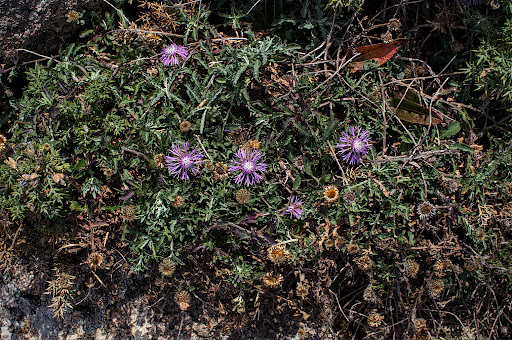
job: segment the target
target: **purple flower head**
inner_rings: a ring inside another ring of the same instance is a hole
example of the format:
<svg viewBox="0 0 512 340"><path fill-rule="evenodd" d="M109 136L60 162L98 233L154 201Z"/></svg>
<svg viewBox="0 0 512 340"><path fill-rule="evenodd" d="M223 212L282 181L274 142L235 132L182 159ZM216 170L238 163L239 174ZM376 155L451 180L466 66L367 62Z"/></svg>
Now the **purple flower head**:
<svg viewBox="0 0 512 340"><path fill-rule="evenodd" d="M291 196L290 198L290 202L285 212L285 213L289 213L289 214L297 219L300 219L303 212L303 211L304 210L299 208L303 206L303 201L298 199L299 198L295 196Z"/></svg>
<svg viewBox="0 0 512 340"><path fill-rule="evenodd" d="M184 60L188 59L189 53L186 47L173 43L163 48L160 59L165 66L169 66L170 65L175 66L180 63L180 59Z"/></svg>
<svg viewBox="0 0 512 340"><path fill-rule="evenodd" d="M185 142L182 150L178 145L173 145L170 151L171 156L166 156L165 159L169 170L173 177L178 177L184 180L189 180L188 169L195 175L199 175L199 165L203 162L202 158L203 154L195 148L189 152L188 149L188 144L189 143Z"/></svg>
<svg viewBox="0 0 512 340"><path fill-rule="evenodd" d="M262 162L257 162L262 158L263 154L259 151L251 148L243 148L238 150L235 154L236 159L232 160L228 170L231 172L240 171L240 172L235 178L235 182L238 184L244 184L245 186L249 186L260 182L264 178L260 175L265 173L266 171L267 164Z"/></svg>
<svg viewBox="0 0 512 340"><path fill-rule="evenodd" d="M364 130L360 127L353 127L353 126L349 128L349 133L343 132L342 138L340 136L339 143L335 146L340 150L338 151L342 156L343 160L351 164L360 163L362 158L367 154L370 148L369 144L371 141L368 131Z"/></svg>

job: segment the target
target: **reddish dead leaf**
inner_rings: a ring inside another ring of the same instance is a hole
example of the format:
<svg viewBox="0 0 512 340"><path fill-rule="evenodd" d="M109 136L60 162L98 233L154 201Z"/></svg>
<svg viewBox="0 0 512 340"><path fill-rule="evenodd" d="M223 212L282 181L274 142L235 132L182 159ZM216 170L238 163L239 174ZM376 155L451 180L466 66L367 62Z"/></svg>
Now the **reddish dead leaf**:
<svg viewBox="0 0 512 340"><path fill-rule="evenodd" d="M395 54L400 48L406 44L407 39L399 39L389 43L381 43L358 47L353 51L348 52L346 58L347 60L353 57L354 54L359 53L352 61L348 66L351 72L363 70L363 66L366 61L371 60L377 62L377 66L381 66L383 64Z"/></svg>
<svg viewBox="0 0 512 340"><path fill-rule="evenodd" d="M429 109L414 102L410 100L403 98L396 97L391 100L391 104L395 109L395 113L398 118L405 121L418 124L427 125L437 125L443 121L440 114L437 110L433 109L429 111ZM430 115L430 111L433 114Z"/></svg>

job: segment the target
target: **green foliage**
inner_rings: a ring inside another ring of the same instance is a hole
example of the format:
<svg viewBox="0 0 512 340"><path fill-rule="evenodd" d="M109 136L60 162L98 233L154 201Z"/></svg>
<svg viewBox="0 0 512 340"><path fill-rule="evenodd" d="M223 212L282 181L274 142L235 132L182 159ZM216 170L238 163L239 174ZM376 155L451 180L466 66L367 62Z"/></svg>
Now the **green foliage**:
<svg viewBox="0 0 512 340"><path fill-rule="evenodd" d="M166 6L157 10L172 16L177 34L190 51L190 57L175 67L164 67L157 57L168 40L151 40L142 32L118 30L118 19L126 26L124 14L92 18L95 26L82 34L82 39L64 48L54 61L39 62L26 69L27 86L2 117L12 117L8 132L8 147L0 165L0 211L8 211L9 218L51 231L57 222L78 219L92 223L105 220L129 249L134 271L144 271L165 257L181 264L200 263L215 269L215 277L229 288L231 310L242 313L249 308L250 294L261 294L265 272L281 273L292 296L297 283L314 282L317 293L334 287L358 298L360 287L371 287L382 297L395 300L396 288L406 284L403 301L415 301L426 316L441 295L433 287L447 285L446 300L465 298L484 281L498 282L503 297L512 284L505 269L511 267L510 236L503 221L511 221L505 207L512 191L512 160L510 152L510 131L504 128L499 137L478 126L468 112L472 106L457 102L466 96L459 85L468 79L439 80L445 75L413 77L419 66L414 58L393 58L383 65L354 73L343 67L342 50L314 50L330 36L330 44L344 45L338 26L352 21L336 12L343 5L359 13L364 1L296 1L287 13L284 2L275 1L273 23L276 35L248 27L261 22L262 7L250 13L236 8L221 16L208 7ZM488 73L477 86L488 91L500 91L501 98L509 100L510 49L508 43L510 20L493 21L480 16L486 34L466 73L475 80L488 68L502 70ZM269 169L261 183L247 188L252 196L246 201L237 200L238 186L227 167L240 147L259 148ZM186 182L169 174L164 157L172 146L186 143L205 154L199 175ZM360 126L372 136L371 150L361 164L347 164L336 152L336 143L349 126ZM437 125L422 125L400 120L392 107L403 92L425 117L435 109L441 117ZM295 219L286 213L291 194L304 201L302 219ZM379 298L357 302L369 311ZM368 38L369 30L355 26L349 28ZM179 126L184 120L191 123L190 131ZM281 254L269 256L269 250L280 248ZM410 76L405 76L406 67L415 67ZM399 52L410 56L413 50L405 48ZM325 196L329 185L336 196ZM320 60L327 53L337 60ZM429 291L429 299L416 294ZM437 263L446 259L448 269ZM389 20L374 27L387 27Z"/></svg>
<svg viewBox="0 0 512 340"><path fill-rule="evenodd" d="M486 96L494 96L506 103L512 103L512 21L510 18L512 12L510 4L506 4L502 10L493 11L485 15L477 13L472 13L467 22L482 34L481 42L475 52L474 60L468 63L466 72L471 80L476 83L477 89L483 91Z"/></svg>

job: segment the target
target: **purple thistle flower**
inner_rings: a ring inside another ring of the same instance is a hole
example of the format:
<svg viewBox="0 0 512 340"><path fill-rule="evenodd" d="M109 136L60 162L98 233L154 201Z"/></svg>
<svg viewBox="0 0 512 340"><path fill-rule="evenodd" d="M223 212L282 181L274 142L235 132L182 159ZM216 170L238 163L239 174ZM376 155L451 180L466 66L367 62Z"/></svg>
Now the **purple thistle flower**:
<svg viewBox="0 0 512 340"><path fill-rule="evenodd" d="M262 158L263 154L259 151L251 148L242 148L235 153L235 157L238 158L231 161L228 171L233 172L240 170L240 172L235 178L235 182L238 184L244 184L245 186L249 186L260 182L264 178L260 175L265 173L266 171L267 164L262 162L258 163L258 161Z"/></svg>
<svg viewBox="0 0 512 340"><path fill-rule="evenodd" d="M203 154L195 148L189 152L188 149L188 144L186 141L184 144L184 149L182 149L177 145L173 145L171 150L169 151L173 156L166 156L165 159L169 170L173 177L178 177L184 180L189 180L188 169L195 175L199 175L199 165L203 162L202 158Z"/></svg>
<svg viewBox="0 0 512 340"><path fill-rule="evenodd" d="M160 59L165 66L169 66L170 65L175 66L180 63L180 59L184 60L188 59L189 53L186 47L173 43L163 48Z"/></svg>
<svg viewBox="0 0 512 340"><path fill-rule="evenodd" d="M367 154L370 148L369 144L371 141L368 131L364 130L360 127L349 127L349 135L344 131L342 137L340 137L339 142L340 143L335 146L340 149L339 152L342 156L343 160L352 164L357 163L361 163L361 159Z"/></svg>
<svg viewBox="0 0 512 340"><path fill-rule="evenodd" d="M286 213L288 213L297 219L300 219L303 212L303 211L304 210L299 208L303 206L303 201L298 199L299 198L295 196L291 196L290 198L290 202L285 212Z"/></svg>

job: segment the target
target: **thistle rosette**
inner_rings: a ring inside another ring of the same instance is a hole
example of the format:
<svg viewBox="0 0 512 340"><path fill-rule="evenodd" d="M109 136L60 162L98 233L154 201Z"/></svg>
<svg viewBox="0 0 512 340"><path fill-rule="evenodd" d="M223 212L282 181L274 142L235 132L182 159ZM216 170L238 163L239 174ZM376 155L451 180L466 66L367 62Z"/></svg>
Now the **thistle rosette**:
<svg viewBox="0 0 512 340"><path fill-rule="evenodd" d="M361 163L363 158L368 152L370 148L369 144L371 141L368 130L364 130L360 127L355 127L353 126L349 128L349 133L343 131L342 137L340 137L339 142L336 146L339 150L338 152L341 154L344 161L349 162L349 164Z"/></svg>
<svg viewBox="0 0 512 340"><path fill-rule="evenodd" d="M242 148L235 153L235 157L230 164L229 168L229 172L239 172L235 179L235 183L247 186L259 183L263 179L262 175L266 172L267 164L263 162L258 162L262 159L263 155L259 150L248 148Z"/></svg>
<svg viewBox="0 0 512 340"><path fill-rule="evenodd" d="M170 151L171 156L166 156L165 159L168 168L173 177L177 177L183 180L190 180L189 176L188 171L191 171L193 175L197 176L199 173L199 167L203 162L203 154L197 150L197 146L190 151L188 149L189 147L187 142L185 142L182 149L177 145L173 145Z"/></svg>

